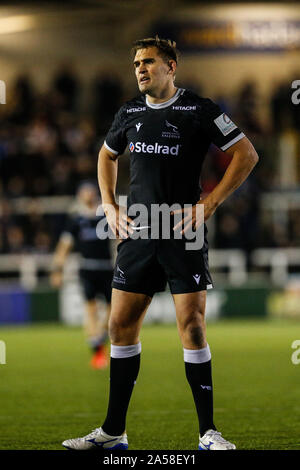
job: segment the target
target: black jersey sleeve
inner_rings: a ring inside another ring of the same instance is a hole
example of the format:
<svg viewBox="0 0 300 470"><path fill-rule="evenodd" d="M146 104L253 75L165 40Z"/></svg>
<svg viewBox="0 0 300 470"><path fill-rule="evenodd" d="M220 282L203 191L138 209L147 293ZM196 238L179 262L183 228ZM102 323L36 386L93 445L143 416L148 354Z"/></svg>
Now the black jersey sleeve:
<svg viewBox="0 0 300 470"><path fill-rule="evenodd" d="M127 144L125 122L126 116L126 112L123 106L116 114L110 129L105 139L104 144L107 149L116 155L120 155L125 151Z"/></svg>
<svg viewBox="0 0 300 470"><path fill-rule="evenodd" d="M212 143L219 147L220 149L224 151L230 147L244 137L246 136L244 134L236 125L226 114L222 112L221 108L215 103L209 99L206 98L203 113L203 124L205 132L209 137Z"/></svg>

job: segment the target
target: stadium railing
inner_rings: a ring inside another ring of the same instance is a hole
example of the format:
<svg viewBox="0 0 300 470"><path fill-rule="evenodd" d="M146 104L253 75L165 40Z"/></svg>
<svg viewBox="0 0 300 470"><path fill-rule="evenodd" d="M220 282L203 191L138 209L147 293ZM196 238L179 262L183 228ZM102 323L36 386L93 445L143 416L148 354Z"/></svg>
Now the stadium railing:
<svg viewBox="0 0 300 470"><path fill-rule="evenodd" d="M18 279L21 285L27 288L35 288L38 284L40 271L47 275L49 274L53 254L6 254L0 256L0 272L1 276L0 283L5 280L5 273L8 273L10 278ZM257 269L266 268L268 277L272 284L277 285L284 285L288 279L290 267L300 266L300 248L259 248L252 251L251 260L253 270ZM247 259L245 254L242 250L234 249L210 249L209 256L210 267L214 273L225 272L229 284L237 286L241 285L247 282L249 278L249 273L247 270ZM74 253L68 259L66 263L64 276L67 281L75 278L79 263L79 258L78 254Z"/></svg>
<svg viewBox="0 0 300 470"><path fill-rule="evenodd" d="M5 280L5 273L9 273L9 278L13 277L18 280L23 287L29 288L33 288L37 286L39 281L39 272L42 271L46 274L49 274L53 254L7 254L5 255L0 255L0 272L2 281ZM228 273L228 282L233 285L237 286L246 282L248 277L246 266L246 257L243 251L239 250L220 250L210 249L210 265L212 269L217 271L225 269ZM64 276L67 281L74 278L79 265L79 256L75 253L68 258L66 263Z"/></svg>

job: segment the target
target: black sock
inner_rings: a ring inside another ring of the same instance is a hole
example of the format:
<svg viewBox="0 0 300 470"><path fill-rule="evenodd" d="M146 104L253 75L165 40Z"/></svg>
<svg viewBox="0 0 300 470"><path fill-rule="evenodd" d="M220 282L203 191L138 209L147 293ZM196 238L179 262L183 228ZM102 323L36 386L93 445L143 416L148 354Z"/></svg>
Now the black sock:
<svg viewBox="0 0 300 470"><path fill-rule="evenodd" d="M193 363L185 362L185 366L186 376L191 388L193 395L198 416L199 424L199 430L201 437L208 429L216 429L213 422L213 389L212 384L211 361L211 360L201 363Z"/></svg>
<svg viewBox="0 0 300 470"><path fill-rule="evenodd" d="M110 389L108 409L106 418L102 427L103 431L110 435L115 436L120 435L125 431L126 421L126 415L135 382L138 375L140 364L140 353L134 356L125 358L111 358L110 367Z"/></svg>

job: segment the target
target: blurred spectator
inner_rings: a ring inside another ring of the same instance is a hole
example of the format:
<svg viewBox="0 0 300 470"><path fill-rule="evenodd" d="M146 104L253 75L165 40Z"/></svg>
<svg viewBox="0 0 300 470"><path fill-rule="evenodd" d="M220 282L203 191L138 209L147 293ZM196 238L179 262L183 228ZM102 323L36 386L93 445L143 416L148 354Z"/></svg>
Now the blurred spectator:
<svg viewBox="0 0 300 470"><path fill-rule="evenodd" d="M49 178L46 174L42 174L44 175L39 175L34 177L32 181L31 190L30 192L31 196L36 197L48 195L52 194L51 193L51 188Z"/></svg>
<svg viewBox="0 0 300 470"><path fill-rule="evenodd" d="M56 212L54 206L51 214L43 214L36 198L46 196L73 196L79 183L83 180L96 178L98 152L115 113L122 103L124 90L122 82L108 71L99 72L90 87L92 101L89 109L82 112L80 105L80 82L73 68L66 64L57 71L48 89L41 93L36 89L29 75L23 74L16 78L11 100L0 117L0 253L30 251L45 253L52 249L64 224L64 215ZM256 83L248 81L241 84L234 108L229 97L221 91L212 99L220 105L223 111L227 112L252 141L260 157L260 161L254 173L229 201L218 209L215 218L215 236L211 246L243 249L248 255L256 246L292 246L299 243L300 233L298 214L292 215L289 226L285 227L266 216L259 219L259 202L262 192L271 191L279 184L278 173L278 134L290 127L299 133L300 121L300 106L291 105L291 80L276 85L270 99L271 133L267 133L260 118L260 98ZM203 196L213 190L226 170L230 159L226 153L211 144L203 170L202 178ZM128 191L129 154L119 160L118 190L122 195ZM196 77L188 78L181 86L193 89L202 95L206 95ZM19 211L15 209L23 204L23 197L32 198L27 210ZM293 79L300 78L296 73Z"/></svg>
<svg viewBox="0 0 300 470"><path fill-rule="evenodd" d="M291 240L290 244L293 246L300 246L300 211L299 209L297 210L292 210L290 214L290 232Z"/></svg>
<svg viewBox="0 0 300 470"><path fill-rule="evenodd" d="M286 82L282 82L276 86L271 97L270 106L271 115L272 123L272 129L274 134L279 134L286 129L290 129L292 127L291 104L291 89L290 85Z"/></svg>
<svg viewBox="0 0 300 470"><path fill-rule="evenodd" d="M21 227L17 225L12 225L7 228L7 237L8 253L15 254L19 254L24 253L25 250L26 252L25 243L25 238L24 233Z"/></svg>
<svg viewBox="0 0 300 470"><path fill-rule="evenodd" d="M104 134L108 131L115 113L117 112L121 104L121 100L123 95L123 89L120 80L116 77L115 73L113 74L108 70L97 75L94 80L92 86L93 115L97 130L100 134Z"/></svg>
<svg viewBox="0 0 300 470"><path fill-rule="evenodd" d="M51 125L45 115L40 114L35 117L32 123L28 126L26 138L26 154L38 154L47 155L56 149L57 141L58 136L55 130Z"/></svg>
<svg viewBox="0 0 300 470"><path fill-rule="evenodd" d="M7 196L13 198L20 197L24 196L26 191L24 178L21 177L21 175L16 175L14 176L8 180L7 185Z"/></svg>
<svg viewBox="0 0 300 470"><path fill-rule="evenodd" d="M225 212L220 215L218 222L218 228L216 236L216 246L223 249L230 248L242 248L242 240L241 235L240 224L238 218L234 215L229 212Z"/></svg>
<svg viewBox="0 0 300 470"><path fill-rule="evenodd" d="M12 105L10 113L10 120L12 123L20 125L25 124L30 120L34 112L35 94L32 82L28 76L24 75L20 75L16 80L13 87L12 96Z"/></svg>
<svg viewBox="0 0 300 470"><path fill-rule="evenodd" d="M4 235L2 228L0 226L0 254L3 254L7 252L7 247L6 249Z"/></svg>
<svg viewBox="0 0 300 470"><path fill-rule="evenodd" d="M203 96L203 88L200 82L197 79L196 80L194 75L189 75L191 76L186 76L182 81L178 81L177 79L177 85L179 88L188 89L201 96Z"/></svg>
<svg viewBox="0 0 300 470"><path fill-rule="evenodd" d="M15 216L11 204L8 199L1 198L0 201L0 223L2 227L4 230L15 220Z"/></svg>
<svg viewBox="0 0 300 470"><path fill-rule="evenodd" d="M93 179L94 178L96 174L97 164L97 155L93 156L86 154L80 154L82 155L78 155L75 162L75 166L76 170L79 180Z"/></svg>
<svg viewBox="0 0 300 470"><path fill-rule="evenodd" d="M92 151L96 137L96 133L94 125L91 119L83 118L79 120L75 119L74 115L65 113L61 115L60 124L60 134L62 143L67 151L71 154L73 154Z"/></svg>
<svg viewBox="0 0 300 470"><path fill-rule="evenodd" d="M59 160L57 160L53 166L52 172L52 180L53 178L52 187L53 193L56 195L70 195L74 194L76 185L76 179L74 179L74 170L75 162L71 158L66 156L62 156Z"/></svg>
<svg viewBox="0 0 300 470"><path fill-rule="evenodd" d="M243 84L238 94L237 99L235 113L235 118L238 123L240 128L244 130L244 132L252 136L257 134L261 134L263 131L259 114L259 106L260 98L258 93L257 86L255 82L250 81Z"/></svg>
<svg viewBox="0 0 300 470"><path fill-rule="evenodd" d="M225 94L220 93L216 96L215 101L220 107L222 111L230 116L232 116L232 111L230 103L228 99L225 95Z"/></svg>
<svg viewBox="0 0 300 470"><path fill-rule="evenodd" d="M53 82L53 90L55 94L57 104L59 109L65 111L69 111L73 112L77 110L79 98L79 93L80 89L79 80L74 71L71 64L66 64L61 65L55 76Z"/></svg>
<svg viewBox="0 0 300 470"><path fill-rule="evenodd" d="M35 234L33 242L33 252L41 254L46 254L51 252L53 248L52 244L52 240L51 236L47 232L40 230Z"/></svg>
<svg viewBox="0 0 300 470"><path fill-rule="evenodd" d="M26 207L26 217L22 221L22 226L26 235L28 244L32 245L36 233L40 231L46 232L50 232L50 228L47 222L46 217L43 213L41 206L37 199L34 198L33 197Z"/></svg>

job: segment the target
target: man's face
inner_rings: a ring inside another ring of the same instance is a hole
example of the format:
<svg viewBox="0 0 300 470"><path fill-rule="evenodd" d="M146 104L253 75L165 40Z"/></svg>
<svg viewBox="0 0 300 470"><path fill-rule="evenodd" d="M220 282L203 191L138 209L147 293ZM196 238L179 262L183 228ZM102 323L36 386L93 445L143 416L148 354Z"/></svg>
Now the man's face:
<svg viewBox="0 0 300 470"><path fill-rule="evenodd" d="M139 49L136 54L134 60L134 64L135 72L140 92L154 96L159 95L161 91L165 89L169 82L173 83L173 76L176 66L175 61L170 60L168 63L159 55L156 46L143 49Z"/></svg>

